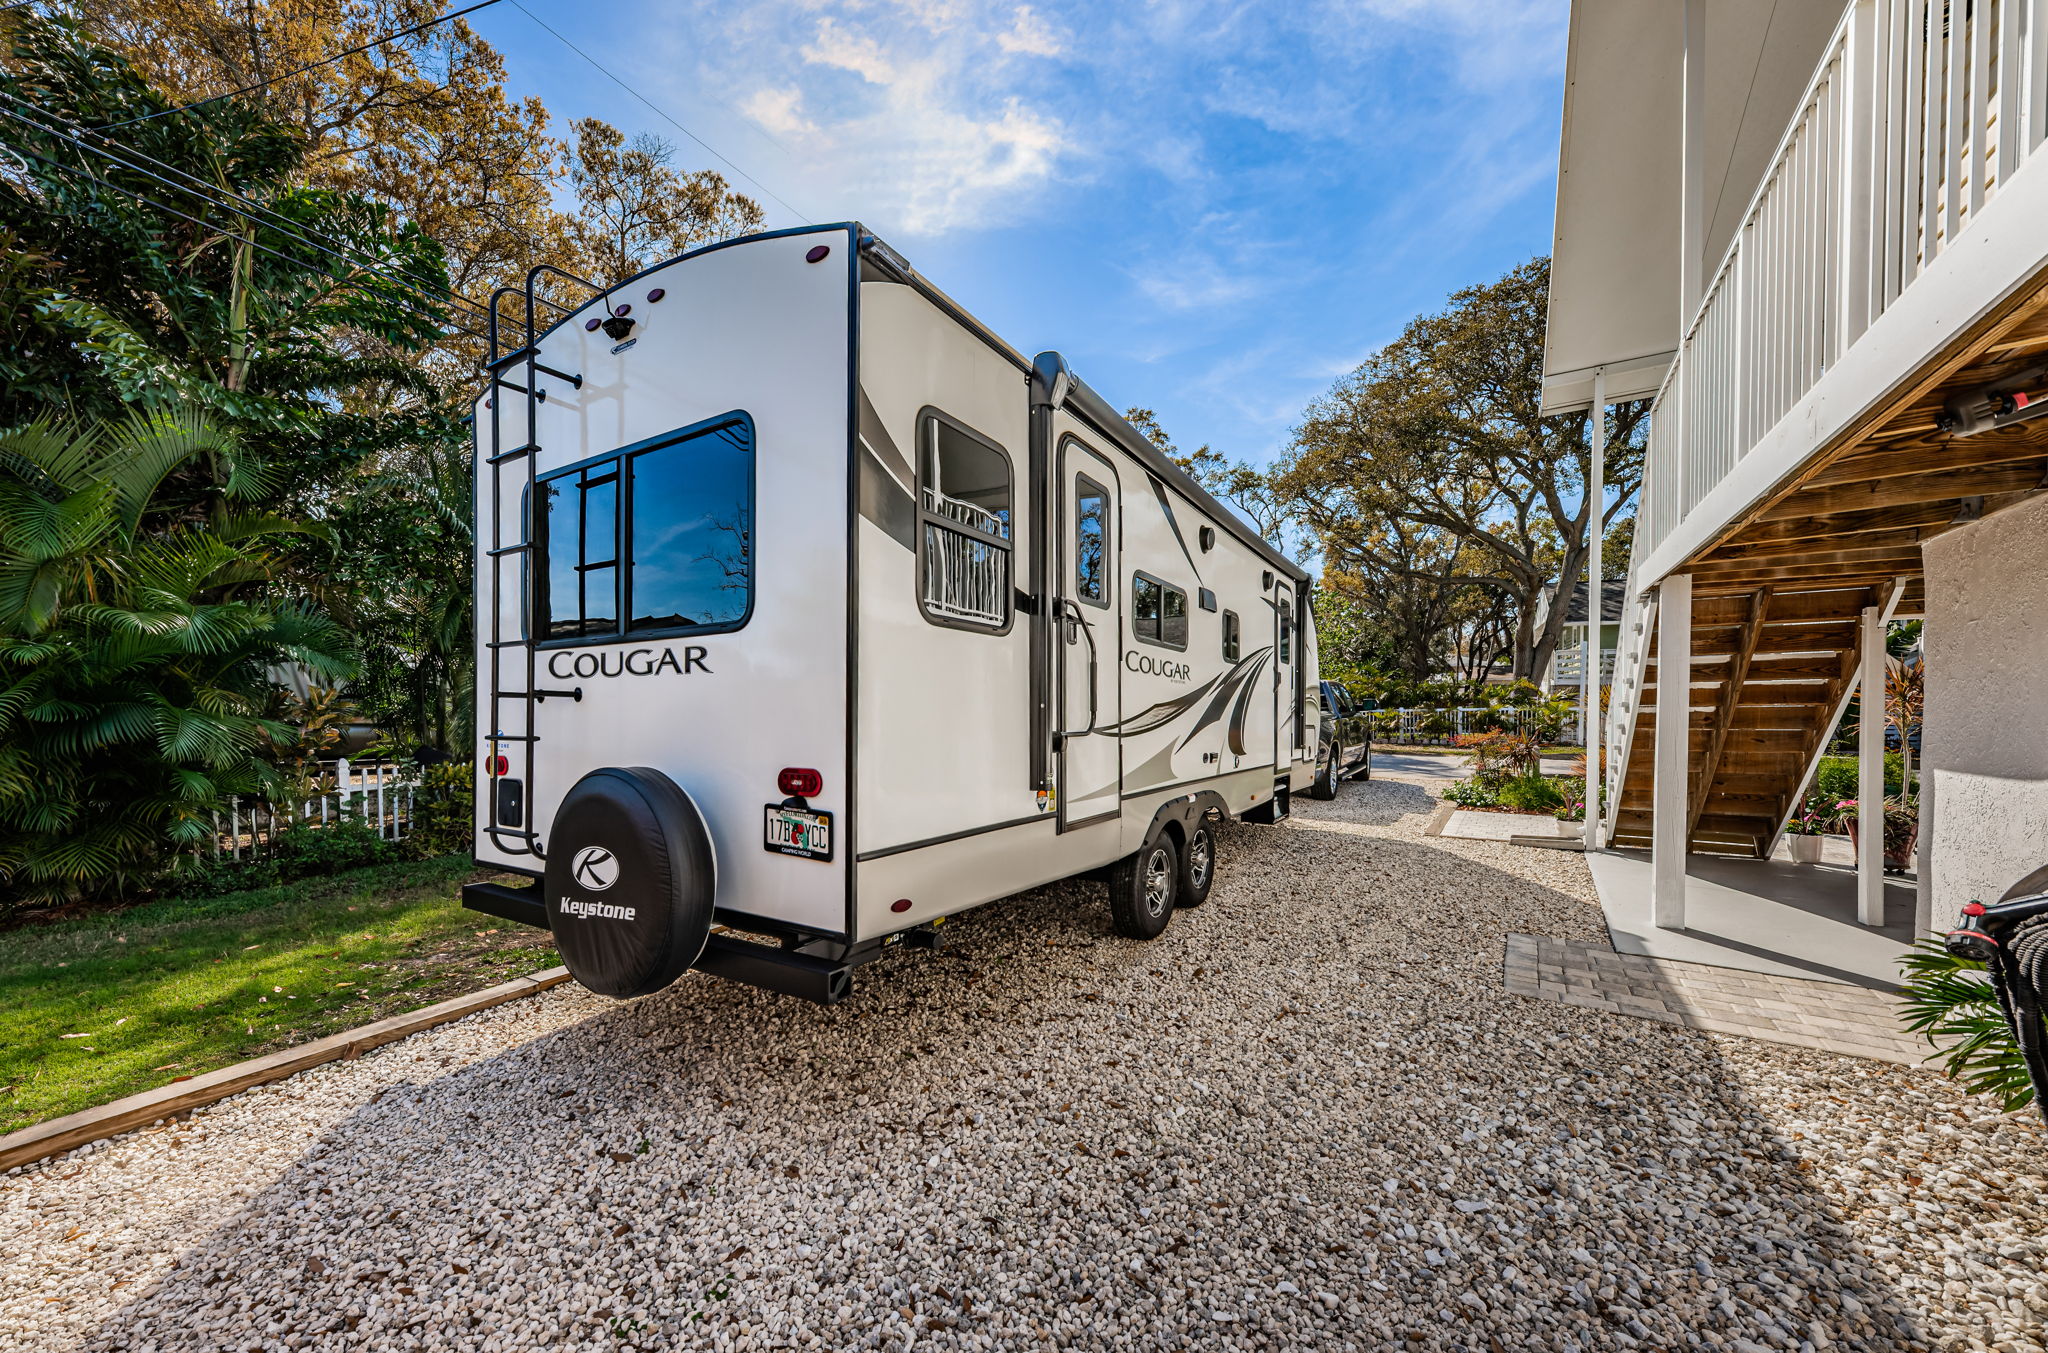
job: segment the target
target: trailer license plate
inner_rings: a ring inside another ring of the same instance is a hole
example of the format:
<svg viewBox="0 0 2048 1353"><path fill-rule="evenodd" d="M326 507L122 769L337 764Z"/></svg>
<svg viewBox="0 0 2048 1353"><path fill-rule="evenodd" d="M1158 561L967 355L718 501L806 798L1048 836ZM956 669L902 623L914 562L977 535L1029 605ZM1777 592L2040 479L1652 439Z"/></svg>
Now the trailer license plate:
<svg viewBox="0 0 2048 1353"><path fill-rule="evenodd" d="M829 812L802 810L772 804L766 806L764 848L769 851L804 858L828 861L832 859L832 817Z"/></svg>

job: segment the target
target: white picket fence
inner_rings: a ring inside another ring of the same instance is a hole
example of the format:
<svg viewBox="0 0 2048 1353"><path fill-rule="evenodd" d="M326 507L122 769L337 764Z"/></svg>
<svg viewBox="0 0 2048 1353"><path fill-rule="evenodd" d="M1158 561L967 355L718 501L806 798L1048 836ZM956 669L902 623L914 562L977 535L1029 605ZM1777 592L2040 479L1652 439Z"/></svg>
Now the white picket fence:
<svg viewBox="0 0 2048 1353"><path fill-rule="evenodd" d="M1381 743L1417 745L1454 742L1458 737L1483 732L1501 726L1516 732L1526 732L1538 723L1538 712L1534 707L1512 707L1405 708L1380 710L1375 717L1374 740ZM1561 728L1558 740L1567 744L1579 742L1576 713ZM1435 728L1424 730L1425 722L1435 722Z"/></svg>
<svg viewBox="0 0 2048 1353"><path fill-rule="evenodd" d="M344 821L373 825L382 839L401 841L412 829L418 781L392 762L353 763L344 758L320 764L320 790L295 808L267 800L231 796L226 811L214 813L213 858L260 859L272 852L281 833L296 822L318 828Z"/></svg>

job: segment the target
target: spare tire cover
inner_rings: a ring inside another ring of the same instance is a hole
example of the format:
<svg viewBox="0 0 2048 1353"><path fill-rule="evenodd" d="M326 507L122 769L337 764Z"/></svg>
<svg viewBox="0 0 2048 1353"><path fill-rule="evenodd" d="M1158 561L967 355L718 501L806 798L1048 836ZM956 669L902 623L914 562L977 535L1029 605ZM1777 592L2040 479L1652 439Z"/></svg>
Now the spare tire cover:
<svg viewBox="0 0 2048 1353"><path fill-rule="evenodd" d="M715 864L710 838L697 808L686 792L658 769L603 768L585 775L565 796L552 822L545 866L546 910L558 952L572 975L592 992L622 998L647 994L669 985L698 959L708 938L715 896Z"/></svg>

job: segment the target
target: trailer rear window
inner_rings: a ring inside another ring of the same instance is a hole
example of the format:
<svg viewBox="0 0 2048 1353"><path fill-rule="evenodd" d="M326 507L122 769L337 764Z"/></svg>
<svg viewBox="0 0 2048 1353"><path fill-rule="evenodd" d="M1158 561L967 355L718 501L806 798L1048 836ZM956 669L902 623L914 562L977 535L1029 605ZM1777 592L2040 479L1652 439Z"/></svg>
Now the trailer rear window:
<svg viewBox="0 0 2048 1353"><path fill-rule="evenodd" d="M738 413L636 445L540 480L543 506L538 543L545 557L541 634L543 641L596 640L735 629L745 623L752 601L754 444L751 420Z"/></svg>
<svg viewBox="0 0 2048 1353"><path fill-rule="evenodd" d="M1187 595L1184 590L1144 573L1135 573L1133 584L1132 624L1134 636L1139 640L1177 649L1185 649L1187 645L1188 623Z"/></svg>

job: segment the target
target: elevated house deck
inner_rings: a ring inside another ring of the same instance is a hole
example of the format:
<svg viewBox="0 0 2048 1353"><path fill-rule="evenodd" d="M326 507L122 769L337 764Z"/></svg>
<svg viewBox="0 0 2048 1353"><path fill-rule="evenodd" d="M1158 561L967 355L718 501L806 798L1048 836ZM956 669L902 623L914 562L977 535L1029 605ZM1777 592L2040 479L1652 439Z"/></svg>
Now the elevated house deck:
<svg viewBox="0 0 2048 1353"><path fill-rule="evenodd" d="M1972 704L1984 593L2004 592L2013 632L2002 660L2045 658L2040 576L1978 577L1985 561L2024 556L2027 541L2048 547L2048 419L2028 422L2027 405L2048 399L2048 77L2048 0L1872 0L1787 6L1756 0L1574 0L1544 401L1551 412L1651 397L1652 429L1605 741L1612 783L1595 844L1653 849L1658 925L1683 926L1687 854L1769 855L1842 714L1859 691L1881 692L1886 622L1924 616L1931 634L1919 922L2029 871L2037 835L2017 821L2048 785L2048 749L2030 726L2000 734ZM1946 787L1979 804L1987 773L2018 785L2010 831L1973 813L1946 834L1935 815ZM1859 894L1866 923L1882 923L1881 830L1864 830ZM1882 749L1874 736L1862 759L1866 827L1877 828Z"/></svg>

